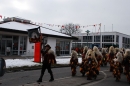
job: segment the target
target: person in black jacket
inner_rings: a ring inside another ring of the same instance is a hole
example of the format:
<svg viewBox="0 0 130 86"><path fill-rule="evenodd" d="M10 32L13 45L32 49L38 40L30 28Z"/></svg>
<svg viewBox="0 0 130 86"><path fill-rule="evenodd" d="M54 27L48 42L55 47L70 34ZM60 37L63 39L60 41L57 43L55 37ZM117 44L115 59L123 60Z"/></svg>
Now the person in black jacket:
<svg viewBox="0 0 130 86"><path fill-rule="evenodd" d="M43 62L41 63L43 63L40 77L37 81L38 82L42 82L42 80L44 73L47 68L48 72L49 74L50 72L50 76L51 76L49 81L53 81L54 79L53 73L51 69L51 64L55 64L56 62L54 52L55 51L51 50L51 48L49 44L46 44L45 47L45 51L42 50L41 52L42 54Z"/></svg>

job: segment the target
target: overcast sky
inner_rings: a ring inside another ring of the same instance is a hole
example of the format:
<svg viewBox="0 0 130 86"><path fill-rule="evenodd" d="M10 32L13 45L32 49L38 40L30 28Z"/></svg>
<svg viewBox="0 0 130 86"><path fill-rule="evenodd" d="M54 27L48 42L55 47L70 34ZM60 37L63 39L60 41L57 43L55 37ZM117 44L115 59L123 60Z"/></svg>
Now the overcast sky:
<svg viewBox="0 0 130 86"><path fill-rule="evenodd" d="M17 16L31 20L34 22L45 23L49 24L62 25L67 23L71 23L78 24L82 26L92 25L95 24L99 24L101 23L102 28L101 26L102 31L107 31L112 31L112 23L113 25L113 31L116 31L124 33L130 35L129 30L130 32L130 0L0 0L0 15L8 17L12 17ZM89 27L85 28L81 28L83 33L84 32L87 31L85 30L95 31L94 27ZM55 27L48 26L43 24L43 26L53 29L58 30L61 28ZM97 25L96 30L97 28L96 33L99 27ZM105 30L104 29L104 24L105 26Z"/></svg>

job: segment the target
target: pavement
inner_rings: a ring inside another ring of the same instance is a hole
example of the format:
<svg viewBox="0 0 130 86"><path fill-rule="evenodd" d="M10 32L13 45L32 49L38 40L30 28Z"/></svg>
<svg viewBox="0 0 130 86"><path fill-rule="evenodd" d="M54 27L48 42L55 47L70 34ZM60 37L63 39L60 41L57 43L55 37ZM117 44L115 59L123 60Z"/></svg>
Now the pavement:
<svg viewBox="0 0 130 86"><path fill-rule="evenodd" d="M68 77L64 78L56 79L52 82L47 81L43 81L42 83L33 82L35 83L29 83L21 85L19 86L88 86L86 85L93 82L97 82L104 79L105 75L103 72L100 72L100 73L94 81L94 79L92 80L87 80L86 76L82 77L83 76L77 76L79 75L72 77Z"/></svg>
<svg viewBox="0 0 130 86"><path fill-rule="evenodd" d="M88 83L100 81L100 80L104 79L105 75L103 72L100 72L100 73L95 80L87 80L87 79L86 75L85 77L80 76L82 75L77 75L73 77L68 77L57 79L56 79L52 82L47 81L43 81L42 83L33 82L35 83L26 83L22 85L19 86L87 86ZM4 56L2 57L6 60L7 59L26 59L24 57L18 56ZM67 57L68 56L62 57L59 56L59 57L56 58L69 58L69 56Z"/></svg>

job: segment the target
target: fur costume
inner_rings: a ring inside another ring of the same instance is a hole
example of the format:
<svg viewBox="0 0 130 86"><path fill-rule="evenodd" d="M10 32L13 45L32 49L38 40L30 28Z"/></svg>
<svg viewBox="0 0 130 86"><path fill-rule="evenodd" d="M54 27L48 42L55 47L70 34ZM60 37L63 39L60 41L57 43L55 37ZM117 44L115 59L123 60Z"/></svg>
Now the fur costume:
<svg viewBox="0 0 130 86"><path fill-rule="evenodd" d="M74 49L71 54L71 58L74 57L74 59L78 59L78 54Z"/></svg>
<svg viewBox="0 0 130 86"><path fill-rule="evenodd" d="M103 58L102 61L101 66L107 65L107 61L108 57L107 59L107 53L105 48L102 48L102 54Z"/></svg>
<svg viewBox="0 0 130 86"><path fill-rule="evenodd" d="M120 49L125 53L125 49L123 48Z"/></svg>
<svg viewBox="0 0 130 86"><path fill-rule="evenodd" d="M130 83L130 49L126 49L124 56L123 65L125 68L125 73L127 77L128 82Z"/></svg>
<svg viewBox="0 0 130 86"><path fill-rule="evenodd" d="M55 64L56 63L55 56L53 50L52 51L50 45L46 45L44 46L49 48L45 48L45 52L42 48L41 52L43 60L42 63L43 63L42 66L41 73L39 79L38 78L37 82L42 82L42 79L46 69L48 69L48 73L50 74L51 79L48 81L53 81L54 80L53 73L51 69L51 64Z"/></svg>
<svg viewBox="0 0 130 86"><path fill-rule="evenodd" d="M88 50L88 47L86 45L83 50L82 57L82 62L80 66L80 71L82 74L83 77L85 74L85 69L84 64L85 60L85 56Z"/></svg>
<svg viewBox="0 0 130 86"><path fill-rule="evenodd" d="M82 62L83 61L88 50L88 47L86 45L83 50L82 58Z"/></svg>
<svg viewBox="0 0 130 86"><path fill-rule="evenodd" d="M130 56L130 49L126 49L125 51L124 58L126 58Z"/></svg>
<svg viewBox="0 0 130 86"><path fill-rule="evenodd" d="M122 55L124 59L124 51L121 49L119 49L119 51Z"/></svg>
<svg viewBox="0 0 130 86"><path fill-rule="evenodd" d="M86 63L85 63L87 59L88 56L87 56L90 51L93 51L90 49L88 49L86 53L85 55L84 53L85 57L84 55L84 60L82 60L82 62L80 66L80 71L82 74L82 76L84 76L86 71Z"/></svg>
<svg viewBox="0 0 130 86"><path fill-rule="evenodd" d="M101 50L102 53L107 53L106 50L106 48L102 48L102 52Z"/></svg>
<svg viewBox="0 0 130 86"><path fill-rule="evenodd" d="M112 45L109 49L109 55L108 59L110 66L110 72L114 71L113 70L113 65L112 67L113 63L113 59L115 58L115 52L116 54L115 49Z"/></svg>
<svg viewBox="0 0 130 86"><path fill-rule="evenodd" d="M88 51L86 55L86 60L84 66L85 64L86 70L87 79L90 80L93 78L96 79L97 75L97 73L96 72L98 63L95 57L94 52L95 51L89 50Z"/></svg>
<svg viewBox="0 0 130 86"><path fill-rule="evenodd" d="M115 52L116 54L120 51L119 48L115 48Z"/></svg>
<svg viewBox="0 0 130 86"><path fill-rule="evenodd" d="M109 50L109 54L112 53L116 54L115 53L115 48L112 46L110 46Z"/></svg>
<svg viewBox="0 0 130 86"><path fill-rule="evenodd" d="M72 76L75 76L76 72L76 68L78 64L78 59L77 52L73 50L71 56L70 63Z"/></svg>
<svg viewBox="0 0 130 86"><path fill-rule="evenodd" d="M97 59L96 59L94 51L93 51L90 49L89 49L86 54L85 58L88 59L90 54L91 54L91 58L94 59L95 63L96 61L96 67L98 64Z"/></svg>
<svg viewBox="0 0 130 86"><path fill-rule="evenodd" d="M97 68L99 72L102 61L103 57L102 54L96 46L95 47L94 45L93 50L95 54L95 56L98 62L98 65Z"/></svg>
<svg viewBox="0 0 130 86"><path fill-rule="evenodd" d="M123 57L121 53L119 51L116 55L117 59L118 62L122 63L123 59Z"/></svg>
<svg viewBox="0 0 130 86"><path fill-rule="evenodd" d="M119 81L121 77L121 73L123 72L122 61L123 61L123 57L121 53L119 51L116 55L116 58L113 59L113 74L116 79L116 81Z"/></svg>
<svg viewBox="0 0 130 86"><path fill-rule="evenodd" d="M46 58L46 63L56 64L56 62L55 55L53 50L49 49L48 51L42 51L41 50L42 54L43 63ZM47 54L44 53L48 52L47 53Z"/></svg>
<svg viewBox="0 0 130 86"><path fill-rule="evenodd" d="M83 53L86 53L88 49L88 47L86 45L83 50Z"/></svg>
<svg viewBox="0 0 130 86"><path fill-rule="evenodd" d="M55 55L53 50L49 49L48 54L52 56L51 57L49 61L50 62L53 64L57 64L56 63Z"/></svg>

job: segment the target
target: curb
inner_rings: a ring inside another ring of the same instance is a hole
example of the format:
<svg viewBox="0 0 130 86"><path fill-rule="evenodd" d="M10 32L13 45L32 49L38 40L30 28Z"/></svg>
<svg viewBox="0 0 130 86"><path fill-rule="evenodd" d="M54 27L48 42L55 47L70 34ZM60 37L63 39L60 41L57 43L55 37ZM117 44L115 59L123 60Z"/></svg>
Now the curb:
<svg viewBox="0 0 130 86"><path fill-rule="evenodd" d="M30 66L17 67L10 68L6 68L6 73L16 72L23 71L36 70L37 70L41 69L42 65L37 65L39 66L32 66L28 67ZM67 67L69 67L69 64L56 64L51 66L53 68Z"/></svg>

